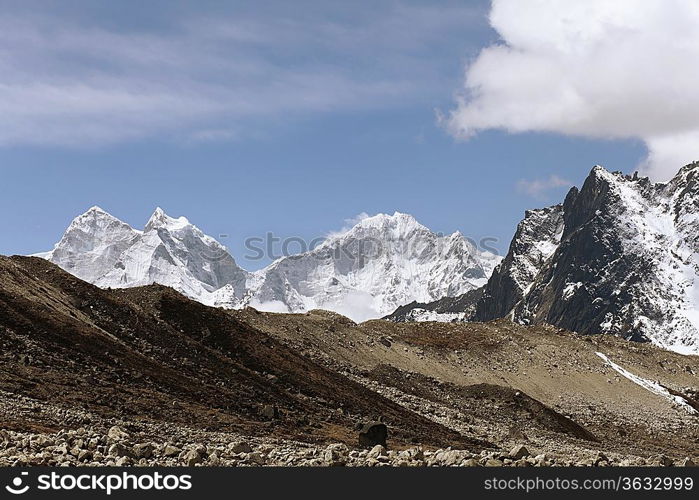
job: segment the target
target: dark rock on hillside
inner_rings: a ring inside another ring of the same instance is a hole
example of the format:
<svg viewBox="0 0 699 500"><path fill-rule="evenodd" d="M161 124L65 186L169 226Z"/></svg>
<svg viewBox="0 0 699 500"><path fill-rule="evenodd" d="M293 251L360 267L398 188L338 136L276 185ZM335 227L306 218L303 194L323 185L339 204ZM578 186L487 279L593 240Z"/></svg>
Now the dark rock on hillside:
<svg viewBox="0 0 699 500"><path fill-rule="evenodd" d="M416 312L423 311L429 311L442 314L445 313L464 313L464 320L470 320L475 310L476 305L483 294L483 287L466 292L456 297L447 297L428 303L420 303L415 301L409 304L399 307L390 315L384 317L383 319L398 322L406 322L415 321Z"/></svg>
<svg viewBox="0 0 699 500"><path fill-rule="evenodd" d="M372 447L378 445L386 446L387 445L386 441L388 436L388 429L386 425L380 422L372 422L363 426L359 433L359 445L362 447Z"/></svg>
<svg viewBox="0 0 699 500"><path fill-rule="evenodd" d="M506 316L523 297L531 286L543 265L556 249L560 241L564 225L563 215L564 211L563 204L546 208L526 211L524 219L520 222L507 254L490 278L476 307L474 319L480 321L487 321Z"/></svg>

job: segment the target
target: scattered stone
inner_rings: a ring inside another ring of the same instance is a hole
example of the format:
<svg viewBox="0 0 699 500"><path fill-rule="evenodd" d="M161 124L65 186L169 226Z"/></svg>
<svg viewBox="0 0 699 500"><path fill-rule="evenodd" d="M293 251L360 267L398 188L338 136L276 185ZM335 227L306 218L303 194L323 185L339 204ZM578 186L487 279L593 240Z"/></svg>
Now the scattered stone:
<svg viewBox="0 0 699 500"><path fill-rule="evenodd" d="M166 457L174 457L178 456L181 452L179 448L175 446L170 444L166 444L163 450L163 455Z"/></svg>
<svg viewBox="0 0 699 500"><path fill-rule="evenodd" d="M110 456L117 457L122 457L131 455L131 451L122 443L116 443L109 447L108 453Z"/></svg>
<svg viewBox="0 0 699 500"><path fill-rule="evenodd" d="M107 437L108 436L109 441L116 442L124 441L128 440L130 437L129 433L128 433L119 426L114 426L109 429Z"/></svg>
<svg viewBox="0 0 699 500"><path fill-rule="evenodd" d="M263 465L266 463L265 458L260 452L252 452L247 455L247 460L252 463L259 465Z"/></svg>
<svg viewBox="0 0 699 500"><path fill-rule="evenodd" d="M601 452L598 452L593 460L593 464L595 465L599 465L603 463L609 463L609 461L608 457Z"/></svg>
<svg viewBox="0 0 699 500"><path fill-rule="evenodd" d="M229 444L228 449L229 452L234 454L245 453L249 453L253 451L252 447L246 442L242 441L236 441L238 442L233 442Z"/></svg>
<svg viewBox="0 0 699 500"><path fill-rule="evenodd" d="M655 456L654 463L655 463L660 466L667 467L673 466L674 464L673 460L662 454L661 454L656 457Z"/></svg>
<svg viewBox="0 0 699 500"><path fill-rule="evenodd" d="M135 458L146 458L146 459L150 458L153 454L154 446L150 443L138 443L133 448L133 454Z"/></svg>
<svg viewBox="0 0 699 500"><path fill-rule="evenodd" d="M449 450L442 453L439 458L442 464L446 466L454 466L459 465L465 460L470 457L470 453L466 451L462 450Z"/></svg>
<svg viewBox="0 0 699 500"><path fill-rule="evenodd" d="M279 411L277 407L273 405L264 405L260 411L260 414L264 417L271 420L271 419L275 419L279 418Z"/></svg>
<svg viewBox="0 0 699 500"><path fill-rule="evenodd" d="M523 445L516 445L509 453L509 455L512 459L517 460L524 458L530 455L530 454L527 448Z"/></svg>
<svg viewBox="0 0 699 500"><path fill-rule="evenodd" d="M371 449L367 455L367 458L374 459L385 456L386 450L384 446L380 444L377 444Z"/></svg>
<svg viewBox="0 0 699 500"><path fill-rule="evenodd" d="M335 443L337 444L332 444L327 447L324 454L324 460L328 465L333 466L341 466L346 464L349 453L349 449L346 445L339 443Z"/></svg>
<svg viewBox="0 0 699 500"><path fill-rule="evenodd" d="M189 467L192 467L199 464L203 461L203 455L199 451L195 449L191 449L184 454L183 459L184 463Z"/></svg>

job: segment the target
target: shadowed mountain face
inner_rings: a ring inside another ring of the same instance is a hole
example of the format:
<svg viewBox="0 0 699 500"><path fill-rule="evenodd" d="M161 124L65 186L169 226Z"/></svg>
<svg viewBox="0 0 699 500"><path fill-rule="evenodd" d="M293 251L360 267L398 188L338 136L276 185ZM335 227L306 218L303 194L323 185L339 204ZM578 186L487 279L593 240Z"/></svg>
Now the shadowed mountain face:
<svg viewBox="0 0 699 500"><path fill-rule="evenodd" d="M631 340L650 341L659 346L684 353L699 354L699 171L699 162L683 167L672 180L666 183L652 183L646 178L630 177L595 166L580 190L573 188L562 205L529 212L519 226L506 257L490 279L476 309L475 320L484 321L507 316L522 324L547 323L581 333L609 333Z"/></svg>
<svg viewBox="0 0 699 500"><path fill-rule="evenodd" d="M651 183L648 179L608 172L601 167L594 167L581 189L571 188L563 204L541 209L527 211L518 226L506 256L496 268L483 288L455 298L449 297L434 302L406 304L385 318L397 321L489 321L505 317L524 325L551 324L575 332L589 334L605 333L636 341L650 342L667 349L686 354L699 354L699 192L699 162L683 167L672 180L666 183Z"/></svg>
<svg viewBox="0 0 699 500"><path fill-rule="evenodd" d="M455 297L445 297L436 301L428 303L413 302L404 306L399 307L391 314L382 319L398 322L431 321L457 322L471 320L475 312L476 305L483 295L484 286L470 291Z"/></svg>
<svg viewBox="0 0 699 500"><path fill-rule="evenodd" d="M39 258L0 257L0 328L3 370L0 376L0 390L67 408L84 408L100 416L149 420L192 426L197 428L318 441L338 440L355 443L354 425L383 416L397 442L418 442L437 445L480 446L478 440L472 440L412 412L301 355L275 339L217 309L206 307L162 286L106 291L80 280ZM38 414L16 420L4 414L3 427L19 429L59 429L71 423Z"/></svg>

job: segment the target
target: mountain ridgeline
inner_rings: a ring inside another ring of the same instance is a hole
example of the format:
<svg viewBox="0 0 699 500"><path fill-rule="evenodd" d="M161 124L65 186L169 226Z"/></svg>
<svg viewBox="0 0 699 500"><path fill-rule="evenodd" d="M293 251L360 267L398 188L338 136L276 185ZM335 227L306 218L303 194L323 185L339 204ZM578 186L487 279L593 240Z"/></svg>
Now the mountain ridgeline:
<svg viewBox="0 0 699 500"><path fill-rule="evenodd" d="M507 254L488 280L477 303L463 319L481 321L508 318L520 324L550 324L583 334L611 334L635 341L649 341L663 348L687 354L699 354L699 169L699 162L685 166L669 183L653 183L647 178L610 172L599 166L594 167L580 189L573 187L562 204L527 212L518 227ZM410 319L410 313L403 308L399 318L391 314L390 319ZM435 308L435 304L420 305L420 310ZM458 309L451 309L450 314L459 315ZM420 317L419 310L411 316Z"/></svg>
<svg viewBox="0 0 699 500"><path fill-rule="evenodd" d="M205 234L183 217L173 219L157 208L141 232L97 207L93 207L73 220L61 239L50 252L38 254L78 277L103 288L126 288L156 283L169 286L189 297L207 305L235 309L250 306L270 312L304 312L315 309L331 310L360 321L383 316L412 301L428 302L446 297L454 297L483 286L501 258L479 249L458 232L444 236L432 232L409 215L398 213L365 218L343 233L329 237L322 244L307 252L278 259L262 270L249 272L239 267L223 245Z"/></svg>
<svg viewBox="0 0 699 500"><path fill-rule="evenodd" d="M175 220L158 208L141 232L96 207L75 219L52 251L40 255L77 276L101 287L123 288L157 283L170 286L187 296L208 305L234 309L250 306L271 312L304 312L316 309L332 310L358 321L382 317L396 321L488 321L505 317L521 324L549 324L584 334L606 333L637 341L646 341L684 354L699 354L699 162L684 166L674 178L665 184L594 167L580 189L573 187L562 204L525 212L504 259L477 248L458 232L445 236L434 233L407 214L379 215L361 220L352 229L330 237L311 251L278 259L261 271L249 272L239 267L224 246L181 217Z"/></svg>

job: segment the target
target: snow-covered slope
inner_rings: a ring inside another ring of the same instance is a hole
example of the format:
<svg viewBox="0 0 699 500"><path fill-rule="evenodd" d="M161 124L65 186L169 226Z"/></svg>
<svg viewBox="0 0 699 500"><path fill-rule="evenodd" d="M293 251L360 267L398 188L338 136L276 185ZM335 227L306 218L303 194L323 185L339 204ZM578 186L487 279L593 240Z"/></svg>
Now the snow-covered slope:
<svg viewBox="0 0 699 500"><path fill-rule="evenodd" d="M523 323L549 323L582 333L609 333L635 340L649 340L662 347L684 353L699 354L699 162L685 167L668 183L652 183L646 178L632 177L610 172L598 166L593 169L580 190L572 188L560 210L563 226L556 242L550 238L554 224L547 224L527 235L518 232L507 256L488 284L486 293L477 308L476 317L481 321L509 315L516 321ZM534 242L546 250L529 254L537 257L526 266L517 265L517 249ZM506 274L513 279L499 279Z"/></svg>
<svg viewBox="0 0 699 500"><path fill-rule="evenodd" d="M156 209L142 232L136 230L97 207L93 207L72 222L62 238L52 251L40 255L80 278L102 287L122 288L158 283L172 287L198 301L212 305L215 298L214 292L225 285L229 291L229 301L242 301L248 273L240 268L222 245L202 232L183 217L176 219L168 217L160 208Z"/></svg>
<svg viewBox="0 0 699 500"><path fill-rule="evenodd" d="M432 232L409 215L397 213L393 215L382 214L364 219L344 234L330 238L317 248L304 254L282 258L256 274L254 290L255 304L275 304L297 312L317 308L333 310L357 320L380 317L392 312L399 306L414 301L429 302L439 298L458 295L483 285L499 260L495 255L480 251L458 232L447 236L441 236Z"/></svg>
<svg viewBox="0 0 699 500"><path fill-rule="evenodd" d="M411 301L428 302L441 298L460 295L484 284L499 261L496 255L480 251L459 233L443 236L433 233L407 214L379 215L364 219L347 232L332 237L310 252L279 259L263 270L249 273L239 267L223 246L181 217L175 220L158 208L142 231L138 231L96 207L74 220L54 250L41 255L70 272L101 287L127 287L158 283L170 286L192 298L209 305L234 308L250 305L263 310L290 312L301 312L316 308L332 310L359 321L383 316Z"/></svg>
<svg viewBox="0 0 699 500"><path fill-rule="evenodd" d="M107 213L98 207L94 206L84 213L74 219L52 251L36 255L48 259L74 275L86 281L94 283L108 270L112 269L123 252L134 244L141 237L141 232L135 230L125 223Z"/></svg>

